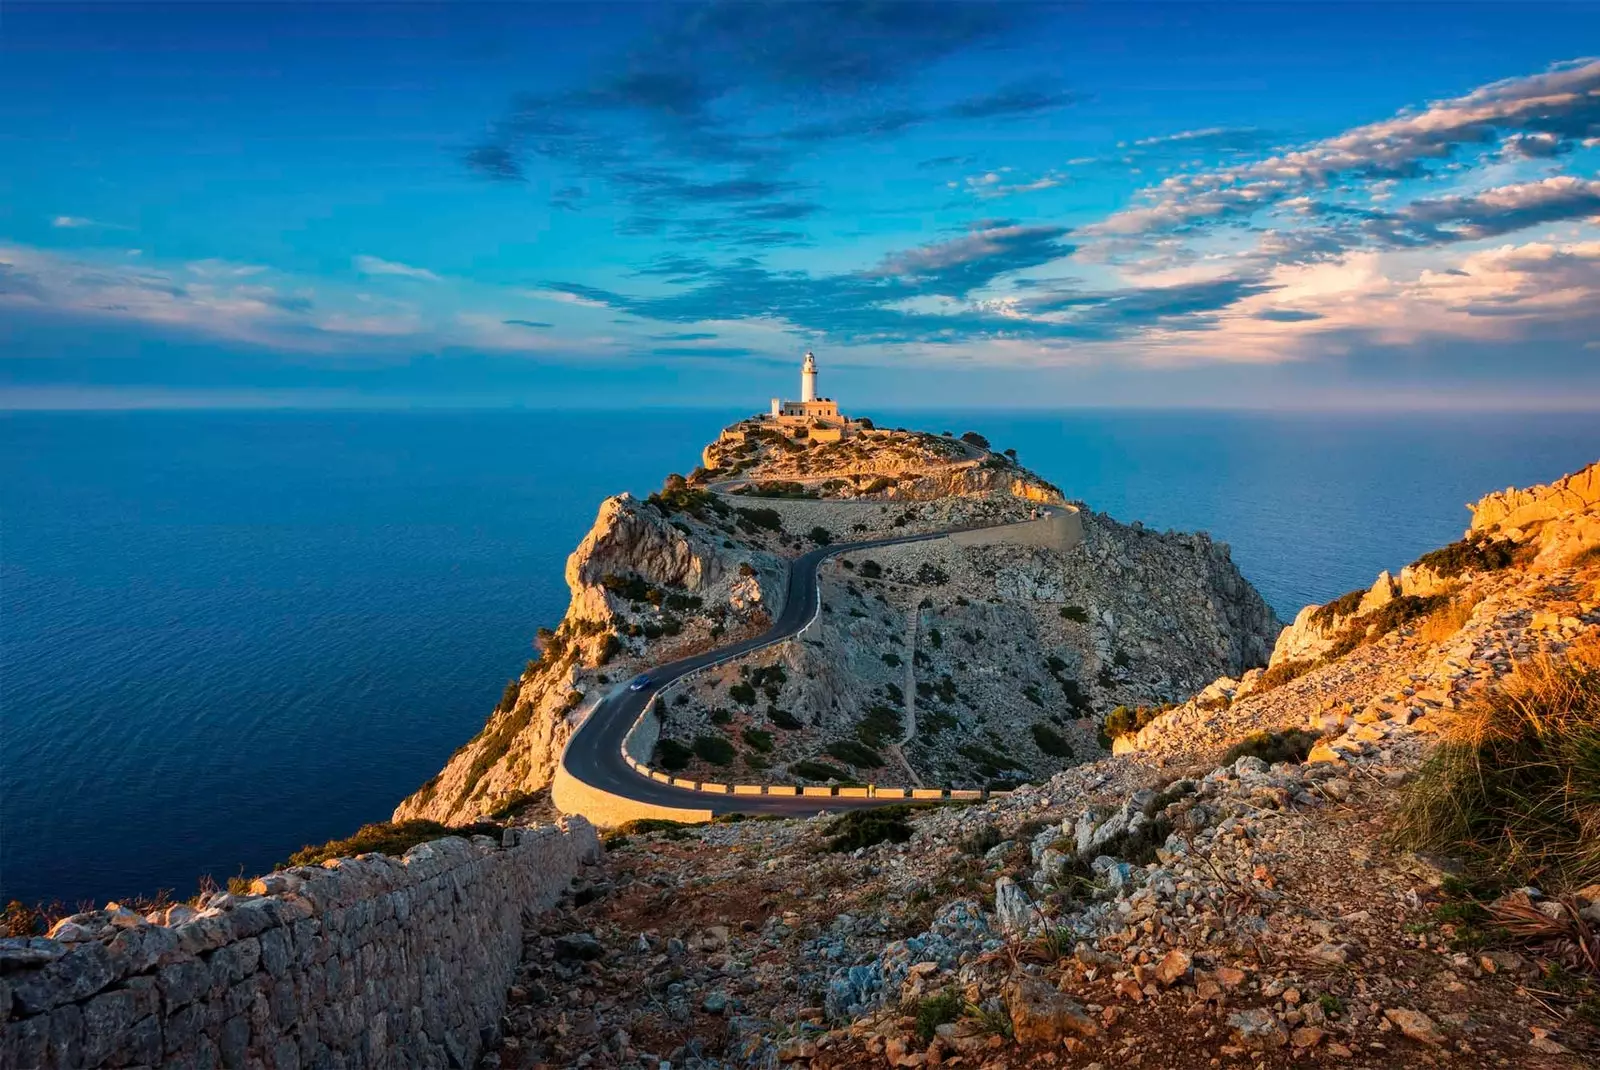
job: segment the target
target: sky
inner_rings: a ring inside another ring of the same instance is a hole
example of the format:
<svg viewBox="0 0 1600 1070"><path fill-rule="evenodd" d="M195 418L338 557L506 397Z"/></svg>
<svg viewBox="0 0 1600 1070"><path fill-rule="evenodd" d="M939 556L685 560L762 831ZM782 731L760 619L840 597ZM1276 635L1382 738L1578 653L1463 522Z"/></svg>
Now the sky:
<svg viewBox="0 0 1600 1070"><path fill-rule="evenodd" d="M1600 409L1600 4L966 4L861 2L666 4L31 4L0 4L0 408L749 405L794 394L800 353L816 350L822 391L851 411L880 407L1224 407L1293 409Z"/></svg>

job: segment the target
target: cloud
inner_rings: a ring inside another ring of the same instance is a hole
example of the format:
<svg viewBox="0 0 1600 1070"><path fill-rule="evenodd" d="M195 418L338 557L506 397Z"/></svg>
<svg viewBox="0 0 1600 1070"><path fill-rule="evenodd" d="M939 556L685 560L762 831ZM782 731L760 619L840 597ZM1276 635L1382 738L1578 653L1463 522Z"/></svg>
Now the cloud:
<svg viewBox="0 0 1600 1070"><path fill-rule="evenodd" d="M676 346L654 348L650 351L652 356L728 359L750 356L756 352L752 349L741 347Z"/></svg>
<svg viewBox="0 0 1600 1070"><path fill-rule="evenodd" d="M593 308L604 308L609 306L601 291L590 290L586 287L570 286L566 288L542 288L524 291L524 296L535 299Z"/></svg>
<svg viewBox="0 0 1600 1070"><path fill-rule="evenodd" d="M1250 215L1299 195L1319 192L1342 180L1414 178L1430 174L1429 165L1450 160L1463 147L1491 145L1498 133L1547 135L1561 145L1600 131L1600 58L1557 65L1540 74L1496 82L1458 98L1436 102L1417 112L1406 113L1252 163L1206 172L1173 176L1146 192L1144 204L1122 210L1084 231L1105 235L1134 235L1189 227Z"/></svg>
<svg viewBox="0 0 1600 1070"><path fill-rule="evenodd" d="M676 342L704 341L717 339L718 335L710 332L670 332L662 334L656 334L648 336L651 341Z"/></svg>
<svg viewBox="0 0 1600 1070"><path fill-rule="evenodd" d="M1471 194L1419 199L1395 211L1375 216L1368 222L1368 229L1393 244L1429 244L1496 237L1542 223L1600 216L1600 180L1558 176L1532 182L1499 186Z"/></svg>
<svg viewBox="0 0 1600 1070"><path fill-rule="evenodd" d="M352 258L352 263L356 270L362 274L372 276L391 276L436 282L441 281L440 277L429 270L383 259L368 255L358 255Z"/></svg>
<svg viewBox="0 0 1600 1070"><path fill-rule="evenodd" d="M503 144L485 143L471 149L464 154L463 161L469 170L495 180L514 182L521 182L525 180L523 168L509 149Z"/></svg>
<svg viewBox="0 0 1600 1070"><path fill-rule="evenodd" d="M943 113L953 118L973 120L1015 117L1055 109L1080 101L1081 96L1047 84L1036 81L1017 83L992 93L961 101L946 108Z"/></svg>
<svg viewBox="0 0 1600 1070"><path fill-rule="evenodd" d="M553 323L523 319L505 319L501 321L504 325L535 329L547 329L555 327Z"/></svg>
<svg viewBox="0 0 1600 1070"><path fill-rule="evenodd" d="M51 225L56 228L69 229L75 229L95 227L105 225L88 218L66 215L58 215L51 220Z"/></svg>

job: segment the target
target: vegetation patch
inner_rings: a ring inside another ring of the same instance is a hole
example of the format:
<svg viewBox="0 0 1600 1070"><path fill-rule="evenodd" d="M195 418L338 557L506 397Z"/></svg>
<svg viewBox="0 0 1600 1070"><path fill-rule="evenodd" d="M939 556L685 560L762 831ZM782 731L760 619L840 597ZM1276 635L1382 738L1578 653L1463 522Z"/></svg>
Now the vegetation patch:
<svg viewBox="0 0 1600 1070"><path fill-rule="evenodd" d="M875 750L859 742L851 740L841 740L828 743L824 750L829 756L859 768L878 768L884 765L883 757Z"/></svg>
<svg viewBox="0 0 1600 1070"><path fill-rule="evenodd" d="M778 728L790 731L802 729L804 725L797 717L786 711L773 706L769 706L767 712L768 719Z"/></svg>
<svg viewBox="0 0 1600 1070"><path fill-rule="evenodd" d="M677 741L670 739L661 739L656 745L651 764L670 772L682 770L688 765L694 754L692 749Z"/></svg>
<svg viewBox="0 0 1600 1070"><path fill-rule="evenodd" d="M431 820L414 819L401 822L386 822L363 825L353 836L329 841L319 846L306 846L292 855L280 868L317 865L328 860L370 853L400 856L413 846L449 836L489 835L499 839L504 827L487 821L453 828Z"/></svg>
<svg viewBox="0 0 1600 1070"><path fill-rule="evenodd" d="M1312 611L1309 621L1319 627L1326 627L1337 617L1348 616L1355 613L1364 597L1368 593L1366 589L1354 589L1328 602Z"/></svg>
<svg viewBox="0 0 1600 1070"><path fill-rule="evenodd" d="M725 766L731 763L735 755L735 747L726 738L716 735L701 735L696 737L693 746L693 753L702 760L717 766Z"/></svg>
<svg viewBox="0 0 1600 1070"><path fill-rule="evenodd" d="M1309 660L1287 660L1267 668L1257 682L1256 692L1264 692L1290 682L1315 668L1316 662Z"/></svg>
<svg viewBox="0 0 1600 1070"><path fill-rule="evenodd" d="M876 748L898 741L905 730L900 713L888 706L876 705L868 709L856 728L858 739L869 747Z"/></svg>
<svg viewBox="0 0 1600 1070"><path fill-rule="evenodd" d="M1505 568L1517 561L1518 549L1517 544L1508 539L1498 539L1479 534L1458 541L1425 554L1413 563L1413 567L1425 567L1444 577L1453 577L1469 571L1488 572Z"/></svg>
<svg viewBox="0 0 1600 1070"><path fill-rule="evenodd" d="M776 510L768 507L748 508L741 507L736 509L739 519L738 524L741 529L753 532L759 530L782 531L782 517Z"/></svg>
<svg viewBox="0 0 1600 1070"><path fill-rule="evenodd" d="M1278 732L1259 732L1251 734L1227 750L1220 761L1221 766L1230 766L1241 757L1252 756L1260 759L1270 765L1279 762L1299 763L1304 761L1319 737L1305 730L1294 729Z"/></svg>
<svg viewBox="0 0 1600 1070"><path fill-rule="evenodd" d="M812 760L803 760L789 765L789 772L797 778L822 782L833 781L848 783L851 779L849 774L843 770L827 764Z"/></svg>
<svg viewBox="0 0 1600 1070"><path fill-rule="evenodd" d="M1104 735L1112 739L1141 730L1169 708L1164 706L1150 707L1131 707L1120 705L1107 714L1103 726Z"/></svg>
<svg viewBox="0 0 1600 1070"><path fill-rule="evenodd" d="M753 749L763 754L770 753L774 746L774 737L771 732L750 727L745 727L741 733L741 737L745 743Z"/></svg>
<svg viewBox="0 0 1600 1070"><path fill-rule="evenodd" d="M964 1001L960 993L954 990L945 990L933 996L927 997L918 1002L915 1008L916 1029L919 1040L924 1044L932 1043L938 1026L954 1022L960 1018L964 1007Z"/></svg>
<svg viewBox="0 0 1600 1070"><path fill-rule="evenodd" d="M1040 751L1049 756L1069 759L1075 756L1073 749L1068 741L1048 725L1042 724L1033 724L1030 730Z"/></svg>
<svg viewBox="0 0 1600 1070"><path fill-rule="evenodd" d="M883 842L903 843L910 839L913 831L907 821L915 809L906 803L875 808L853 810L834 819L823 828L823 834L828 836L827 850L835 852L851 851Z"/></svg>
<svg viewBox="0 0 1600 1070"><path fill-rule="evenodd" d="M1519 663L1503 687L1469 704L1407 789L1399 824L1402 843L1414 847L1467 858L1477 870L1520 884L1535 882L1548 893L1600 881L1600 719L1600 641L1575 642L1563 660L1543 657Z"/></svg>
<svg viewBox="0 0 1600 1070"><path fill-rule="evenodd" d="M1084 607L1076 605L1065 605L1060 608L1060 615L1063 619L1079 623L1087 624L1089 620L1089 613Z"/></svg>

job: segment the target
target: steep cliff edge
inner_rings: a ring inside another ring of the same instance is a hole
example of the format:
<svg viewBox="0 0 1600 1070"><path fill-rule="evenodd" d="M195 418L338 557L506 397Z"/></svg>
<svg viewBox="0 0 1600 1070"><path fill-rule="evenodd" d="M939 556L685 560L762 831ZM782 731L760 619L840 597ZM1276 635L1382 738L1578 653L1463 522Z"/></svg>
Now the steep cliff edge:
<svg viewBox="0 0 1600 1070"><path fill-rule="evenodd" d="M820 543L969 528L967 535L836 559L823 567L823 618L806 636L704 675L667 704L657 762L722 778L794 783L873 778L976 785L1036 778L1099 753L1099 724L1106 711L1124 702L1178 700L1214 677L1262 664L1280 624L1231 562L1226 547L1206 537L1144 531L1066 504L1057 488L980 440L867 428L836 442L816 442L747 420L728 429L703 452L707 465L642 501L623 494L602 503L594 526L567 560L570 606L558 627L539 636L540 654L508 688L484 728L393 814L456 823L511 811L549 783L561 749L598 697L652 665L758 633L780 612L789 559ZM1043 504L1057 508L1060 523L1015 530L991 527L1030 519Z"/></svg>

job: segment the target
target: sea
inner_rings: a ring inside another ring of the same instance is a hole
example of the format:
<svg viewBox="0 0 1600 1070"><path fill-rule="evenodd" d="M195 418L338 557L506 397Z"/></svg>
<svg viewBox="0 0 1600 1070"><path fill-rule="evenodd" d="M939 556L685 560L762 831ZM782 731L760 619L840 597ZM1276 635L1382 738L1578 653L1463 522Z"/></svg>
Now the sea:
<svg viewBox="0 0 1600 1070"><path fill-rule="evenodd" d="M535 628L557 623L568 601L562 567L607 494L646 493L698 464L700 448L739 411L650 410L623 412L528 411L15 413L0 415L0 898L75 905L166 890L186 898L201 879L260 874L297 849L381 820L475 731L528 657ZM1463 505L1494 489L1551 480L1600 458L1600 422L1591 415L1333 415L1110 411L873 413L880 425L979 433L1096 510L1158 529L1204 530L1231 545L1235 562L1284 619L1460 536L1469 518Z"/></svg>

